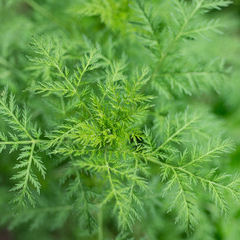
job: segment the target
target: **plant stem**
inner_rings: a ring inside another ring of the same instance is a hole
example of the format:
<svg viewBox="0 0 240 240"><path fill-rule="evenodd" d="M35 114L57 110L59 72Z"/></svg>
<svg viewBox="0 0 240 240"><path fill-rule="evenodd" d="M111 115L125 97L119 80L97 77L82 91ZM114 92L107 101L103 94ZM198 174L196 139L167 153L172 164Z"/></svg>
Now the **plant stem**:
<svg viewBox="0 0 240 240"><path fill-rule="evenodd" d="M103 207L101 206L99 207L98 216L98 240L103 240Z"/></svg>

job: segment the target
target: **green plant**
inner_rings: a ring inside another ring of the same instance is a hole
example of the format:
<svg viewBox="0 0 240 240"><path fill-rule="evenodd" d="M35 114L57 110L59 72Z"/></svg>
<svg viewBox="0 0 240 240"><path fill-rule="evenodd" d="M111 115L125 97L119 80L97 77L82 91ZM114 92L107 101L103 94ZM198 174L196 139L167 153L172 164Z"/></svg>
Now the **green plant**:
<svg viewBox="0 0 240 240"><path fill-rule="evenodd" d="M208 53L201 54L201 39L220 32L223 24L220 20L209 19L210 11L218 10L229 5L230 1L219 0L167 1L115 1L111 0L87 1L46 1L39 3L31 0L2 2L3 20L7 21L12 14L19 12L12 20L13 29L1 29L11 40L1 37L0 71L6 74L0 85L9 87L2 91L0 103L1 123L0 147L5 160L2 164L4 170L1 190L4 201L0 205L3 212L2 222L11 229L23 226L40 232L39 239L56 239L49 230L55 230L61 239L158 239L164 226L169 225L174 229L175 239L181 239L181 233L187 233L186 238L201 239L205 229L207 233L204 237L213 237L213 224L208 216L226 213L233 200L239 200L240 179L237 173L226 173L223 161L233 149L234 143L228 138L221 120L211 112L204 100L216 93L221 94L223 84L231 73L222 59L212 59ZM27 27L20 43L13 41L12 35L22 31L18 24L20 20ZM3 210L10 199L11 211ZM200 221L206 221L199 229L194 228ZM14 230L20 232L20 238L27 239L21 230ZM6 8L9 14L4 14Z"/></svg>

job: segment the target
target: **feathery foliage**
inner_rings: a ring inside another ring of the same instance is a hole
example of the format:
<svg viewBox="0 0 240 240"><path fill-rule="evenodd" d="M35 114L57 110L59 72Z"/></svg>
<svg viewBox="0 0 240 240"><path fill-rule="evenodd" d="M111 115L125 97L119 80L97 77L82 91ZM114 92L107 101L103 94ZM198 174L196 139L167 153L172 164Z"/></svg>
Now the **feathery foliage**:
<svg viewBox="0 0 240 240"><path fill-rule="evenodd" d="M127 0L49 1L22 0L5 2L0 0L1 17L4 22L11 20L15 27L12 31L18 33L18 19L22 21L26 30L19 43L15 41L9 42L13 33L1 25L0 30L7 38L0 38L0 72L6 79L0 78L0 86L9 88L2 91L0 101L0 149L3 169L7 168L6 172L1 173L0 183L4 183L0 189L5 199L11 199L8 212L3 211L3 218L0 223L19 234L21 239L27 239L18 227L26 227L36 233L40 232L36 239L54 239L59 233L61 239L161 239L201 239L204 231L206 239L211 239L215 228L213 218L222 218L231 211L232 204L240 199L240 176L228 168L228 157L234 150L234 141L226 132L227 126L212 110L209 102L213 96L221 96L226 79L230 79L230 69L223 59L201 50L201 43L211 46L210 38L220 39L219 33L224 32L222 20L215 19L216 11L229 6L230 1L225 0L159 1ZM7 204L0 201L0 211ZM4 11L9 11L10 18ZM52 230L58 234L52 235Z"/></svg>

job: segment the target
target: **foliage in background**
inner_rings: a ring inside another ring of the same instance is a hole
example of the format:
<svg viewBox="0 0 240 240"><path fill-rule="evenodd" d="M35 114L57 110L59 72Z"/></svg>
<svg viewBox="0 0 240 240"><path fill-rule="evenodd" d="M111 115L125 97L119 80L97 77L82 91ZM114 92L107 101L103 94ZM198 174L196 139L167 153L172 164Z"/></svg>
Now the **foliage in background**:
<svg viewBox="0 0 240 240"><path fill-rule="evenodd" d="M239 108L239 53L239 16L228 0L194 0L190 1L174 0L131 1L121 0L62 1L50 0L41 1L31 0L0 0L0 84L1 88L0 109L0 149L1 153L0 170L0 226L8 229L14 239L152 239L235 239L239 234L239 216L240 178L238 174L240 113Z"/></svg>

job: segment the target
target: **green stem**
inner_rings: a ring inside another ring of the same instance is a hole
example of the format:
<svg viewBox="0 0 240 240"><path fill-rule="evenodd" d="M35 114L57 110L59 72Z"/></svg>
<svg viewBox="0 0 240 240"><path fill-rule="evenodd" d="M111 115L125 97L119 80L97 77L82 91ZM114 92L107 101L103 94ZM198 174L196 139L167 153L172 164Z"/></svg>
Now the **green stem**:
<svg viewBox="0 0 240 240"><path fill-rule="evenodd" d="M102 206L99 207L98 216L98 240L103 240L103 211Z"/></svg>

